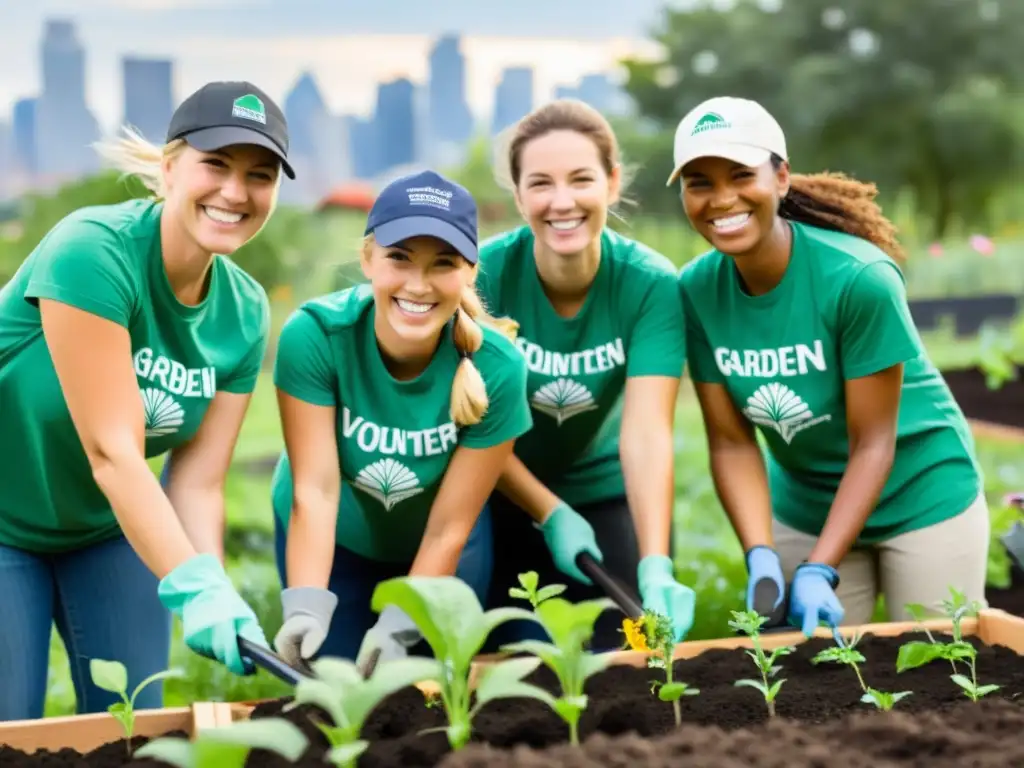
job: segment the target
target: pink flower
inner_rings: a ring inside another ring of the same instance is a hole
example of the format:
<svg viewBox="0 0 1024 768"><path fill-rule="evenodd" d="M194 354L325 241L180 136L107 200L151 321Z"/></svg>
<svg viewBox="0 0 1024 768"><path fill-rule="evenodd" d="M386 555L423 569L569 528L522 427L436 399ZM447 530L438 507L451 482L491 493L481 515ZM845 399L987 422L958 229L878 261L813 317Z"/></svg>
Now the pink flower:
<svg viewBox="0 0 1024 768"><path fill-rule="evenodd" d="M992 240L983 235L975 234L969 239L970 247L983 256L990 256L994 251L995 246Z"/></svg>
<svg viewBox="0 0 1024 768"><path fill-rule="evenodd" d="M928 248L928 253L933 257L937 258L942 256L944 251L941 243L936 242L931 244Z"/></svg>

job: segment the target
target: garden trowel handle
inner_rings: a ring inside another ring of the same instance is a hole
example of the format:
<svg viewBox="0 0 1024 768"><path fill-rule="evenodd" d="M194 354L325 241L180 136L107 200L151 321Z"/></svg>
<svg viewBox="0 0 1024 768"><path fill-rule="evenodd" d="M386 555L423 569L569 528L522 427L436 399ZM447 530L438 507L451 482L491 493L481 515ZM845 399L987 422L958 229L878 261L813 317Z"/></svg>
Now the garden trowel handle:
<svg viewBox="0 0 1024 768"><path fill-rule="evenodd" d="M307 676L293 667L272 651L267 648L252 642L244 637L239 636L238 641L240 654L284 682L294 686Z"/></svg>
<svg viewBox="0 0 1024 768"><path fill-rule="evenodd" d="M628 617L636 619L642 616L644 612L641 602L629 589L614 577L587 552L581 552L576 559L576 564L579 569L609 596Z"/></svg>

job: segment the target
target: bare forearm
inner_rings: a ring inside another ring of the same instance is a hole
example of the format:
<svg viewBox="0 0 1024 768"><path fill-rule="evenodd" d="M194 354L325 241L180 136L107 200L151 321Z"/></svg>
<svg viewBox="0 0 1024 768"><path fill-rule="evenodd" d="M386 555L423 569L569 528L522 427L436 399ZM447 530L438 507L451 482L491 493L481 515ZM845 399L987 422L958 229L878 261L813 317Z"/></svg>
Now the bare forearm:
<svg viewBox="0 0 1024 768"><path fill-rule="evenodd" d="M495 487L514 504L522 509L538 523L542 523L561 500L533 475L533 474L513 453L509 458Z"/></svg>
<svg viewBox="0 0 1024 768"><path fill-rule="evenodd" d="M739 443L712 447L710 454L710 470L718 497L745 551L755 546L772 544L771 525L772 513L769 486L763 458L755 442L747 444Z"/></svg>
<svg viewBox="0 0 1024 768"><path fill-rule="evenodd" d="M416 556L409 571L409 576L446 576L454 574L463 549L468 538L471 527L461 522L450 521L427 527Z"/></svg>
<svg viewBox="0 0 1024 768"><path fill-rule="evenodd" d="M171 503L153 472L142 456L129 454L122 457L109 457L93 460L93 473L97 484L106 497L126 538L146 566L160 579L197 553Z"/></svg>
<svg viewBox="0 0 1024 768"><path fill-rule="evenodd" d="M333 563L335 549L338 508L338 495L331 493L311 493L297 496L290 517L286 550L286 566L288 587L310 586L327 588Z"/></svg>
<svg viewBox="0 0 1024 768"><path fill-rule="evenodd" d="M223 490L219 488L206 489L188 488L175 488L173 484L167 490L168 497L190 541L197 552L212 554L223 561L224 554L225 508Z"/></svg>
<svg viewBox="0 0 1024 768"><path fill-rule="evenodd" d="M875 506L888 478L892 466L894 451L891 443L867 447L852 452L847 468L841 481L825 524L817 541L809 556L809 560L824 563L836 568L856 541Z"/></svg>
<svg viewBox="0 0 1024 768"><path fill-rule="evenodd" d="M673 438L671 430L656 431L650 428L644 433L624 433L620 439L620 454L628 502L633 518L641 557L652 555L668 555L670 547L671 525L674 506L674 469Z"/></svg>

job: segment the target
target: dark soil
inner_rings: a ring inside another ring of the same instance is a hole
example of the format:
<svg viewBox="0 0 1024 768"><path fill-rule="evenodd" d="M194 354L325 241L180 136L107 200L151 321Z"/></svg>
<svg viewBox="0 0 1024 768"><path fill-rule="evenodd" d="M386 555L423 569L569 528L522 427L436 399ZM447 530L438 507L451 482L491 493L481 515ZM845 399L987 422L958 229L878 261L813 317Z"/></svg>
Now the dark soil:
<svg viewBox="0 0 1024 768"><path fill-rule="evenodd" d="M757 676L756 668L743 651L714 650L675 665L676 678L700 689L700 695L682 699L683 728L675 729L671 706L651 695L649 682L664 674L657 670L613 667L590 679L586 688L590 704L580 722L581 748L573 749L567 743L566 725L544 705L531 699L500 700L483 707L474 724L474 742L459 753L451 753L443 733L420 735L419 730L445 725L443 709L426 707L422 694L412 687L396 693L372 714L362 734L372 745L359 761L360 768L464 768L541 767L634 768L638 766L686 766L772 768L887 766L1024 766L1024 709L1017 699L1024 690L1024 659L1008 649L979 644L978 683L998 683L1004 687L977 704L970 702L949 678L952 670L945 661L897 675L894 664L899 645L925 636L915 633L896 638L864 637L858 647L868 660L860 669L868 685L884 691L913 691L887 714L859 702L861 693L854 670L832 664L811 665L811 656L832 643L816 639L798 646L796 652L781 659L785 683L777 701L778 717L770 721L761 695L754 689L732 685L737 679ZM309 718L316 713L304 708L282 715L285 699L260 705L252 717L284 716L298 724L312 742L298 766L322 768L326 741ZM253 768L280 768L288 764L274 755L254 752L247 764ZM557 693L554 676L542 667L528 680Z"/></svg>
<svg viewBox="0 0 1024 768"><path fill-rule="evenodd" d="M967 418L1014 427L1024 427L1024 380L1008 381L997 389L991 389L987 386L984 373L977 367L962 369L951 369L940 371L954 398Z"/></svg>
<svg viewBox="0 0 1024 768"><path fill-rule="evenodd" d="M54 752L40 750L30 755L22 751L0 744L0 765L4 768L117 768L131 763L128 757L126 740L122 740L105 744L90 752L83 754L75 750L67 748ZM136 737L131 740L132 751L137 750L152 739L144 737ZM165 736L187 738L188 734L184 730L166 733ZM134 761L134 764L153 766L154 762Z"/></svg>

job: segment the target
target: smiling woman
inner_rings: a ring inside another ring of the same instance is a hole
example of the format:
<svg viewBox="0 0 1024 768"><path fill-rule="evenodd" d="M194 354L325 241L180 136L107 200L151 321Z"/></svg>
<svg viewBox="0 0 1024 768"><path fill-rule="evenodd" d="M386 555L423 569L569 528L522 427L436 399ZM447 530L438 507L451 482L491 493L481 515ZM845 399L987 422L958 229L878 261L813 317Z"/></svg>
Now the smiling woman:
<svg viewBox="0 0 1024 768"><path fill-rule="evenodd" d="M287 160L288 134L284 115L262 91L246 82L217 82L204 86L178 106L162 149L131 132L99 150L118 168L141 179L155 197L76 211L57 224L41 241L0 294L0 431L20 438L0 443L0 625L5 628L0 654L0 720L41 717L43 711L51 624L55 621L67 649L79 712L103 712L116 698L91 684L89 659L118 659L137 680L164 669L169 662L170 611L182 618L186 644L198 653L217 659L239 675L253 668L238 655L238 635L266 644L255 615L233 588L222 567L223 482L268 343L270 305L259 283L226 257L254 237L273 213L281 173L293 175ZM170 451L163 490L145 460ZM147 686L136 702L138 708L161 706L161 686Z"/></svg>
<svg viewBox="0 0 1024 768"><path fill-rule="evenodd" d="M368 283L304 303L283 325L274 372L286 446L272 480L284 622L274 644L286 659L296 664L319 653L364 662L379 650L382 661L426 647L409 617L392 606L375 619L370 599L379 582L401 575L458 575L484 597L490 570L490 518L481 512L516 439L531 426L525 395L525 361L507 337L513 326L486 318L474 288L477 270L477 207L468 190L430 171L395 180L380 193L369 215L360 262Z"/></svg>

